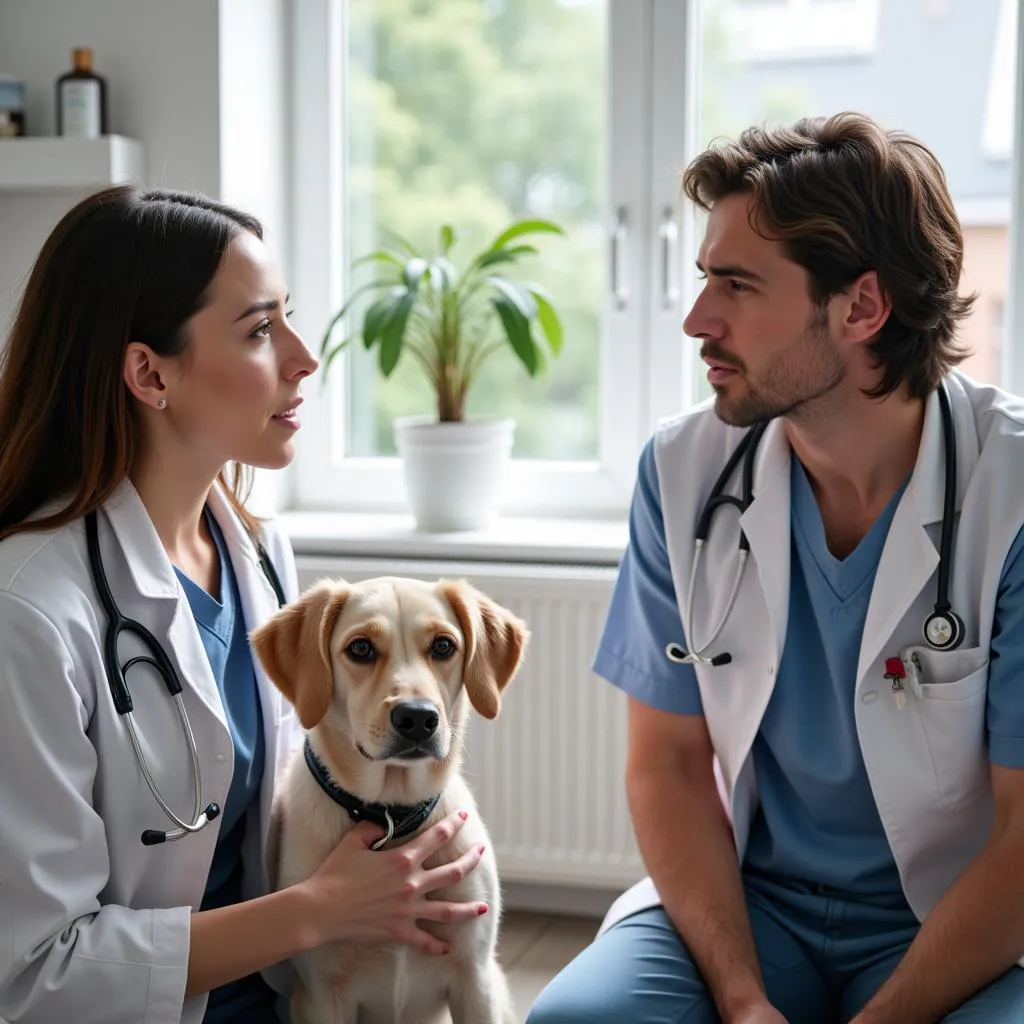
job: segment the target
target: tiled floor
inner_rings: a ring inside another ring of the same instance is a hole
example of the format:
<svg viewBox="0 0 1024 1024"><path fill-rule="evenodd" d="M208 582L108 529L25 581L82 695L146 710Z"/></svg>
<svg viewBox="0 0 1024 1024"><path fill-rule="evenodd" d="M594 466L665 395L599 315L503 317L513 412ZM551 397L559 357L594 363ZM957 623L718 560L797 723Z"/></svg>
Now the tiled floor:
<svg viewBox="0 0 1024 1024"><path fill-rule="evenodd" d="M525 1020L526 1013L541 990L553 976L592 940L600 923L598 919L533 914L510 911L503 915L500 939L500 959L508 977L520 1021Z"/></svg>

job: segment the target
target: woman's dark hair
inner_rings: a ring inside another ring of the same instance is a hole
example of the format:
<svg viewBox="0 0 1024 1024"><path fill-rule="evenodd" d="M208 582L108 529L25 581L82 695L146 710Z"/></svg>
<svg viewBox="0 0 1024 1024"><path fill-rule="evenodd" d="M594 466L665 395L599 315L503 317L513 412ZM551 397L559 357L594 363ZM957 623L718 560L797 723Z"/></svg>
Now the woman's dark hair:
<svg viewBox="0 0 1024 1024"><path fill-rule="evenodd" d="M187 350L186 322L208 302L209 286L232 239L244 230L262 238L261 224L252 217L199 195L117 186L92 194L68 212L49 235L30 273L0 364L0 539L19 531L57 528L102 505L134 467L143 437L138 408L122 378L127 344L140 341L162 356L175 356ZM226 470L220 474L230 501L251 530L258 522L243 506L248 467L234 465L229 483ZM66 498L68 502L52 514L31 518L45 503Z"/></svg>
<svg viewBox="0 0 1024 1024"><path fill-rule="evenodd" d="M687 196L705 211L726 195L742 193L751 195L751 226L764 237L782 242L788 257L809 272L812 300L821 305L855 281L863 273L873 269L893 308L871 347L883 376L870 395L879 399L905 385L913 397L925 397L969 352L956 341L957 326L969 313L975 297L958 294L963 258L963 235L940 164L926 145L904 133L885 130L865 115L846 112L827 118L802 119L790 128L749 128L736 141L715 145L697 157L684 172L683 187Z"/></svg>

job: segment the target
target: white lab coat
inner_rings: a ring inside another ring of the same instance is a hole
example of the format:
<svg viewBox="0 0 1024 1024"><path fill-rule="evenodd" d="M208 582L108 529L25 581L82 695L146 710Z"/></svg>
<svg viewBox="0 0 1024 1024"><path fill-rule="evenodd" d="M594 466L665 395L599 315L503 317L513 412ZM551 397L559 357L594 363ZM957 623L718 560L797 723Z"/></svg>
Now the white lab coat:
<svg viewBox="0 0 1024 1024"><path fill-rule="evenodd" d="M53 532L19 534L0 543L0 1015L14 1024L171 1024L200 1022L207 997L184 998L191 912L201 904L221 820L180 841L147 848L139 841L143 829L172 827L142 779L124 726L112 704L100 651L106 622L89 571L82 519ZM139 620L152 631L178 670L201 764L205 800L224 806L233 770L233 749L217 687L187 600L136 490L125 482L98 515L101 551L111 590L124 615ZM149 763L165 798L180 816L192 815L193 782L185 740L170 696L145 666L130 678L136 722ZM244 856L246 897L266 891L265 847L274 779L301 736L293 710L256 664L266 750L256 827L249 827ZM254 546L217 486L209 504L224 534L249 629L264 621L279 607L273 590L259 566ZM286 538L269 523L262 538L290 601L298 592L294 563ZM121 661L142 648L133 638L121 640Z"/></svg>
<svg viewBox="0 0 1024 1024"><path fill-rule="evenodd" d="M854 701L858 736L871 787L910 907L921 921L986 842L994 815L985 741L985 714L989 651L997 589L1006 555L1024 520L1024 401L954 373L947 380L956 432L959 527L955 539L950 598L967 629L960 649L939 654L923 646L922 624L934 605L944 487L944 451L938 395L929 397L918 458L910 482L896 510L874 581L859 656ZM728 666L696 668L705 716L715 752L720 783L741 861L758 800L751 755L752 744L771 695L786 639L790 564L790 448L777 421L766 430L756 460L753 503L741 519L752 551L736 605L711 653L729 650L734 658ZM707 405L662 425L655 446L669 557L678 601L683 608L688 595L695 523L721 468L744 432L723 425ZM738 521L734 511L721 511L711 530L696 585L693 628L697 644L704 643L723 613L737 562ZM900 710L884 676L886 658L917 649L923 665L920 681ZM608 913L603 928L660 900L650 878L621 895Z"/></svg>

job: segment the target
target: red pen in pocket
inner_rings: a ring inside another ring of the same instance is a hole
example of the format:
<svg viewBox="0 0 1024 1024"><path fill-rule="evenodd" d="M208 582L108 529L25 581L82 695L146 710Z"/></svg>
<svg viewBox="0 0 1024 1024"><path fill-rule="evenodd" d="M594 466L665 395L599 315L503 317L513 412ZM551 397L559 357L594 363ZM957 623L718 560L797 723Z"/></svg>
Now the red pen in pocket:
<svg viewBox="0 0 1024 1024"><path fill-rule="evenodd" d="M893 692L897 708L901 709L905 708L907 701L905 683L907 676L906 668L902 659L898 656L886 658L884 678L889 681Z"/></svg>

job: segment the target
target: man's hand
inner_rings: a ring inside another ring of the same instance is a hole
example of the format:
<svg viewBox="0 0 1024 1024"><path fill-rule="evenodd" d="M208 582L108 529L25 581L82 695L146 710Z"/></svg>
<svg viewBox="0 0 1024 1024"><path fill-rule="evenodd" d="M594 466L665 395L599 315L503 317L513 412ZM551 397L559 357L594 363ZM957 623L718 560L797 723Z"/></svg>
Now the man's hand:
<svg viewBox="0 0 1024 1024"><path fill-rule="evenodd" d="M1024 946L1024 888L1021 882L1020 865L1024 856L1024 769L990 766L996 815L986 844L929 913L900 963L855 1019L853 1024L936 1024L1013 965Z"/></svg>

